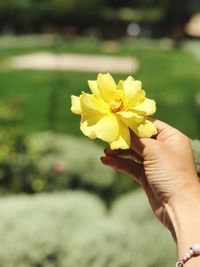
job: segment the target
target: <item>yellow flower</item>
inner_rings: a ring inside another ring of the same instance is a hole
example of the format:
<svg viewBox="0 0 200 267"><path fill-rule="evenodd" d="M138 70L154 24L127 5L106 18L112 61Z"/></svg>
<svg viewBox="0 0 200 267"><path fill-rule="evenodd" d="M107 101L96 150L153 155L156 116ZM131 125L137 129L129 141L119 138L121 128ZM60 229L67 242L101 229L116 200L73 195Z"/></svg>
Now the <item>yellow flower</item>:
<svg viewBox="0 0 200 267"><path fill-rule="evenodd" d="M133 79L130 75L125 81L121 80L117 85L109 73L105 74L100 73L97 78L97 80L92 81L88 81L89 87L92 93L90 94L83 92L79 97L71 95L72 103L71 112L81 115L80 128L84 135L85 135L92 139L98 138L109 143L111 149L126 149L130 147L130 128L138 137L151 137L157 133L156 127L152 122L148 120L147 116L152 115L156 110L156 106L155 101L145 97L145 92L142 88L142 82Z"/></svg>

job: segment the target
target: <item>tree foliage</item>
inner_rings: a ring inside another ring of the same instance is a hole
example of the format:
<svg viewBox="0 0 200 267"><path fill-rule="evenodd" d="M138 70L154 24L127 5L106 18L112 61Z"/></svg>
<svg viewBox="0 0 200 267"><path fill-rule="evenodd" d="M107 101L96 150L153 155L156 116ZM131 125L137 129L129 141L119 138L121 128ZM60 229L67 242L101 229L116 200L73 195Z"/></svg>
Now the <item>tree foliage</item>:
<svg viewBox="0 0 200 267"><path fill-rule="evenodd" d="M95 0L26 0L9 0L5 1L0 1L0 24L2 29L11 27L17 31L33 31L42 30L43 27L49 25L64 27L68 24L72 24L78 27L88 27L92 24L100 26L102 22L107 23L110 21L104 21L109 12L109 17L114 18L115 22L123 24L123 21L118 13L120 9L128 8L137 13L138 11L141 18L138 22L143 23L147 22L147 16L149 22L153 21L159 23L163 29L171 30L173 27L182 26L187 20L190 15L200 7L196 0L191 1L185 0L186 1L178 0L177 1L171 0L109 0L107 1ZM136 19L134 15L129 22ZM154 15L158 13L160 15Z"/></svg>

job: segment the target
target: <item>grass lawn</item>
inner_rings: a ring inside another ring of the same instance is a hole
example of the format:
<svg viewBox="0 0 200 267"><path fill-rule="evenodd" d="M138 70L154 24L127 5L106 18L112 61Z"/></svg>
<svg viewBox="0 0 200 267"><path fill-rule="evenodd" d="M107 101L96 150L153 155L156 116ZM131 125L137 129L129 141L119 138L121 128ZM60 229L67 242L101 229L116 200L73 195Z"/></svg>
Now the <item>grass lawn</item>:
<svg viewBox="0 0 200 267"><path fill-rule="evenodd" d="M194 98L196 93L200 91L200 76L199 74L200 64L189 54L180 50L164 50L155 42L145 46L132 43L121 42L113 54L122 55L133 56L138 58L140 63L140 69L133 77L143 80L143 86L147 93L148 97L156 99L157 105L157 112L156 117L169 123L186 133L192 138L200 138L200 124L194 106ZM28 71L14 70L10 71L0 68L0 97L1 101L18 101L23 115L23 127L26 132L30 132L38 130L52 129L56 131L63 132L71 134L80 135L79 126L79 117L74 115L70 111L70 94L78 95L83 90L87 90L87 79L96 79L96 74L87 73L65 72L39 71ZM26 53L34 51L50 51L58 53L63 52L96 53L110 54L104 43L95 42L91 43L82 40L83 44L78 41L68 42L64 42L59 45L52 45L48 47L19 47L5 48L0 47L0 59L5 59L13 55ZM124 79L126 75L114 75L115 80Z"/></svg>

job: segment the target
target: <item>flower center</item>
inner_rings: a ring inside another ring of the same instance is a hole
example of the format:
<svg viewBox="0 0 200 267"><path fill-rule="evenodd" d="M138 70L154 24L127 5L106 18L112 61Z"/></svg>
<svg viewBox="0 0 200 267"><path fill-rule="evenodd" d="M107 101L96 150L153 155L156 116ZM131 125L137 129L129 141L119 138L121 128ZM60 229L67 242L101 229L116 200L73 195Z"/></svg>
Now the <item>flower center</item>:
<svg viewBox="0 0 200 267"><path fill-rule="evenodd" d="M123 110L124 105L123 104L122 100L120 99L116 100L112 100L110 103L110 108L111 112L115 113L120 111Z"/></svg>

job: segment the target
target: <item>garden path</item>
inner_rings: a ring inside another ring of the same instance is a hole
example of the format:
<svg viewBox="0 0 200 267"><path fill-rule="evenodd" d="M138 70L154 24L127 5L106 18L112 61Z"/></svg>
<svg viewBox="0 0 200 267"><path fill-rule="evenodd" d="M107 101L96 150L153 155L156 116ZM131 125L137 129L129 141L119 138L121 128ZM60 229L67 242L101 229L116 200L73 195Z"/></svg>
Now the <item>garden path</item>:
<svg viewBox="0 0 200 267"><path fill-rule="evenodd" d="M139 63L137 59L133 57L110 56L106 55L101 55L79 54L55 54L47 52L38 52L36 53L17 56L10 58L5 64L8 68L15 69L45 70L75 71L82 72L103 72L122 73L120 74L128 73L132 73L136 72L139 68Z"/></svg>

